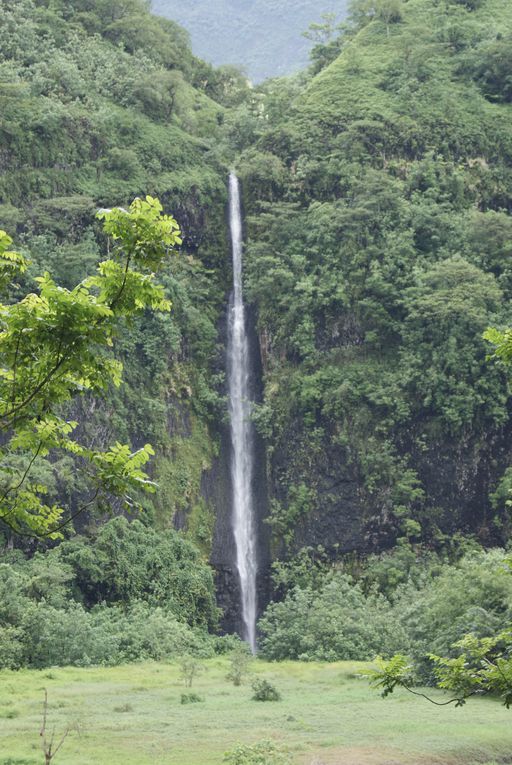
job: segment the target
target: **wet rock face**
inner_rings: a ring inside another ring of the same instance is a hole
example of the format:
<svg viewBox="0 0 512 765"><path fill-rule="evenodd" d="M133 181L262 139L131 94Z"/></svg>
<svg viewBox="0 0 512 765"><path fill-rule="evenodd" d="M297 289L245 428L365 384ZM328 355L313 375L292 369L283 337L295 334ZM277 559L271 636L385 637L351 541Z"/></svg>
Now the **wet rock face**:
<svg viewBox="0 0 512 765"><path fill-rule="evenodd" d="M240 600L241 597L239 579L237 571L231 566L227 565L217 564L215 567L215 581L217 597L217 603L222 612L220 624L221 631L228 634L235 633L241 634L243 626L241 617Z"/></svg>
<svg viewBox="0 0 512 765"><path fill-rule="evenodd" d="M298 456L307 444L307 435L297 422L293 422L268 461L263 442L258 438L254 490L259 542L258 603L260 615L273 595L270 574L272 558L290 554L305 546L322 545L332 557L349 552L367 553L392 547L400 534L396 520L381 497L371 497L365 489L364 480L349 448L335 444L328 434L316 454L308 453L309 463L306 468ZM445 534L450 535L456 532L475 535L485 544L501 544L503 540L490 522L494 514L488 494L495 489L498 480L512 460L512 426L486 433L485 441L474 436L430 441L423 450L416 447L418 433L411 433L409 440L401 444L402 454L410 455L409 464L417 473L427 499L422 513ZM231 490L229 470L230 450L229 429L223 429L220 453L211 471L204 479L203 493L216 511L216 525L211 561L217 573L218 602L223 611L222 629L228 632L240 630L240 593L231 520ZM302 482L314 486L316 496L311 510L295 521L292 546L286 547L280 539L270 540L271 529L267 521L270 496L285 502L288 486Z"/></svg>
<svg viewBox="0 0 512 765"><path fill-rule="evenodd" d="M236 633L241 634L243 630L240 605L240 585L237 571L233 567L220 564L216 564L215 569L215 581L217 597L217 603L222 613L220 624L221 633L229 634ZM257 580L258 608L258 619L262 614L271 598L270 566L259 568Z"/></svg>
<svg viewBox="0 0 512 765"><path fill-rule="evenodd" d="M256 436L256 467L254 479L254 491L259 543L258 606L261 614L272 595L270 572L272 559L293 553L305 546L323 546L332 557L349 552L366 553L386 549L394 545L400 530L384 496L369 495L351 445L343 446L336 442L332 423L320 423L325 431L325 439L313 450L308 432L298 421L291 420L269 459L262 441ZM484 439L474 434L450 439L426 438L424 448L417 447L425 423L417 422L415 428L400 442L400 453L408 457L408 466L416 471L426 497L422 512L426 520L448 535L458 532L477 535L483 544L499 544L503 542L490 522L494 513L488 497L512 459L512 426L487 431ZM229 427L225 423L221 429L221 448L212 468L203 478L203 494L216 513L216 521L211 562L217 572L218 602L224 613L222 627L227 631L240 630L240 596L231 518L230 448ZM269 511L269 496L286 505L289 487L301 484L314 487L315 499L309 511L297 518L293 528L293 541L287 547L280 538L271 540L271 527L266 521ZM261 401L262 359L268 349L254 333L255 320L251 314L251 351L255 361L254 398Z"/></svg>
<svg viewBox="0 0 512 765"><path fill-rule="evenodd" d="M346 449L334 445L327 439L315 452L307 450L307 434L296 424L281 440L280 447L273 454L270 469L270 490L273 496L285 506L289 500L289 486L304 484L313 490L314 495L307 509L297 517L293 525L293 537L287 548L282 541L277 540L278 554L293 553L306 546L323 546L333 557L344 552L368 549L368 542L366 538L365 519L368 513L356 466L352 462ZM309 464L305 466L305 458Z"/></svg>
<svg viewBox="0 0 512 765"><path fill-rule="evenodd" d="M218 604L223 612L221 627L226 632L241 632L240 597L240 586L236 563L236 553L232 522L232 490L230 470L231 446L229 427L226 421L220 428L220 449L210 471L203 476L202 494L209 505L215 509L215 527L210 561L216 572L217 598ZM254 436L255 459L253 481L254 508L258 543L257 547L258 565L257 587L259 615L264 610L270 598L270 528L265 521L268 515L268 495L265 448L262 440L255 432ZM250 351L254 373L252 383L251 398L257 401L261 400L262 390L262 368L258 340L255 330L255 317L250 308L247 313L247 321ZM221 337L225 339L226 320L221 329Z"/></svg>
<svg viewBox="0 0 512 765"><path fill-rule="evenodd" d="M413 453L413 459L431 506L440 510L440 526L445 533L459 532L478 535L483 543L501 544L503 540L496 536L496 530L491 528L491 520L494 513L489 497L506 469L512 463L512 427L509 423L506 428L489 430L484 438L473 435L429 444L428 449L420 454Z"/></svg>
<svg viewBox="0 0 512 765"><path fill-rule="evenodd" d="M289 552L293 553L302 547L322 545L333 557L345 552L364 553L386 549L394 545L401 532L385 492L369 495L363 477L349 451L335 444L327 436L318 454L308 454L308 466L297 455L303 452L307 437L299 425L293 424L281 440L281 447L274 452L270 468L270 493L285 504L289 485L301 482L314 488L315 496L309 511L297 519ZM473 433L465 437L429 441L421 451L413 444L417 441L412 433L408 442L402 444L402 454L408 457L408 466L416 472L426 498L416 513L426 527L437 528L446 535L457 533L476 535L483 544L504 544L504 540L492 523L494 513L489 497L501 476L512 461L512 429L510 425L505 428L487 432L484 440ZM283 545L278 553L287 552Z"/></svg>

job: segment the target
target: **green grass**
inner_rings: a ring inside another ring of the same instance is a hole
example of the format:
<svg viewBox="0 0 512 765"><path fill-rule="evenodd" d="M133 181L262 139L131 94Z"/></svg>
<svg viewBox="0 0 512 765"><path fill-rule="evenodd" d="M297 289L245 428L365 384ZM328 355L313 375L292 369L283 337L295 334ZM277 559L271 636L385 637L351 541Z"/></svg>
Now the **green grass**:
<svg viewBox="0 0 512 765"><path fill-rule="evenodd" d="M68 725L77 721L80 733L72 732L54 761L58 765L220 765L225 751L236 744L271 738L291 748L296 765L425 765L429 763L448 765L512 761L512 715L495 700L476 699L462 709L438 708L402 692L385 701L356 674L361 665L348 663L316 664L255 662L252 673L268 678L282 692L282 702L266 703L252 701L250 684L236 688L225 680L227 661L221 658L207 662L207 670L194 684L193 689L205 699L203 703L181 705L182 686L177 665L148 663L114 668L69 668L38 671L0 672L0 765L41 765L39 731L44 687L49 690L49 729L55 727L57 736Z"/></svg>

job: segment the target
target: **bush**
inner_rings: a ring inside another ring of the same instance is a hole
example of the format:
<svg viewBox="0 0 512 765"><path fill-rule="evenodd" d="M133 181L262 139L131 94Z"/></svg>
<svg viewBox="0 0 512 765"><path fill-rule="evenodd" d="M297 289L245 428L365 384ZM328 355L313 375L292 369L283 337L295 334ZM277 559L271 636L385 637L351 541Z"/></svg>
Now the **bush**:
<svg viewBox="0 0 512 765"><path fill-rule="evenodd" d="M476 10L482 6L484 0L451 0L452 4L461 5L465 7L471 11Z"/></svg>
<svg viewBox="0 0 512 765"><path fill-rule="evenodd" d="M344 573L333 572L315 575L315 586L293 586L282 602L270 604L259 623L262 634L261 655L272 660L294 659L307 660L371 660L377 655L390 656L396 653L408 653L418 660L430 653L447 656L452 655L452 645L468 632L479 638L491 636L505 629L512 619L512 582L505 565L506 555L502 550L470 551L456 564L449 564L432 555L422 556L400 548L391 555L372 558L357 582Z"/></svg>
<svg viewBox="0 0 512 765"><path fill-rule="evenodd" d="M281 695L273 685L264 679L257 679L252 685L254 693L252 697L253 700L262 701L277 701L281 700Z"/></svg>
<svg viewBox="0 0 512 765"><path fill-rule="evenodd" d="M181 704L199 703L205 700L195 692L188 693L181 693Z"/></svg>
<svg viewBox="0 0 512 765"><path fill-rule="evenodd" d="M204 665L191 655L186 654L181 657L179 664L180 666L180 676L184 683L185 687L191 688L193 680L205 670Z"/></svg>
<svg viewBox="0 0 512 765"><path fill-rule="evenodd" d="M128 713L133 711L133 707L130 703L125 703L125 704L118 706L114 707L114 712L119 713Z"/></svg>
<svg viewBox="0 0 512 765"><path fill-rule="evenodd" d="M225 753L223 762L229 765L291 765L291 760L287 752L271 741L264 741L251 745L239 745L230 751Z"/></svg>
<svg viewBox="0 0 512 765"><path fill-rule="evenodd" d="M507 628L512 620L512 579L505 564L506 556L500 549L485 552L477 552L467 555L455 566L445 566L437 577L421 590L404 588L396 604L396 613L409 637L410 653L426 669L421 673L424 681L430 678L429 663L422 660L429 653L445 656L454 656L453 644L470 632L477 638L490 637Z"/></svg>
<svg viewBox="0 0 512 765"><path fill-rule="evenodd" d="M344 660L368 660L378 654L391 655L401 650L407 642L406 632L394 622L389 601L381 595L375 594L365 595L361 587L345 574L332 573L327 575L319 589L295 587L281 603L274 603L269 606L259 624L262 635L261 644L261 656L271 660L293 659L329 661Z"/></svg>
<svg viewBox="0 0 512 765"><path fill-rule="evenodd" d="M480 86L487 99L492 101L510 103L512 99L512 78L511 74L512 52L512 38L498 39L482 50L478 51L474 56L473 77Z"/></svg>
<svg viewBox="0 0 512 765"><path fill-rule="evenodd" d="M21 630L11 627L0 627L0 669L8 669L15 670L20 668L23 664L24 646L22 642L23 634Z"/></svg>
<svg viewBox="0 0 512 765"><path fill-rule="evenodd" d="M149 659L157 661L179 657L185 652L194 652L201 656L212 656L214 652L214 641L207 634L192 630L189 626L180 622L170 613L143 603L136 603L128 610L118 607L98 606L89 612L81 605L71 600L66 610L54 608L43 603L38 604L30 603L18 628L0 629L0 647L4 638L13 638L8 650L3 655L4 666L14 667L29 666L40 668L51 666L62 666L117 665L123 663Z"/></svg>
<svg viewBox="0 0 512 765"><path fill-rule="evenodd" d="M248 645L245 643L239 642L232 652L230 658L230 668L226 677L236 686L240 686L248 672L250 664L253 658Z"/></svg>
<svg viewBox="0 0 512 765"><path fill-rule="evenodd" d="M164 606L177 617L193 626L217 626L218 610L215 604L214 583L211 569L202 559L198 550L177 532L171 529L160 531L147 527L137 520L130 522L120 516L101 526L94 540L79 537L61 544L57 551L57 556L71 568L78 596L89 606L103 602L129 604L137 600L146 601L156 607Z"/></svg>
<svg viewBox="0 0 512 765"><path fill-rule="evenodd" d="M210 637L204 627L215 622L217 611L214 600L211 570L203 563L194 547L174 531L158 533L136 521L131 524L122 517L102 526L94 542L78 537L45 554L37 554L27 561L20 552L7 553L0 565L0 668L16 669L25 666L41 668L54 665L88 666L92 664L109 665L148 659L159 661L188 654L197 657L207 657L229 650L233 645L233 639Z"/></svg>

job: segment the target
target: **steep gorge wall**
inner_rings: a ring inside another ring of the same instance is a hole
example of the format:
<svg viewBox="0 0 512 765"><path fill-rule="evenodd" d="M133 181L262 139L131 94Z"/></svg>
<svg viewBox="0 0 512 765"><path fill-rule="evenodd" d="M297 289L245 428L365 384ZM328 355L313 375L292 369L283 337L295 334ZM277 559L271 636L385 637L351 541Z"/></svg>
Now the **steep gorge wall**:
<svg viewBox="0 0 512 765"><path fill-rule="evenodd" d="M227 631L241 631L240 594L239 576L236 567L236 553L233 529L232 485L230 468L232 447L226 406L225 419L218 422L220 445L218 455L214 460L211 469L203 474L202 493L206 501L214 511L215 521L210 560L216 572L217 593L218 603L223 612L222 627ZM268 602L270 595L270 530L266 520L268 516L268 494L265 446L260 436L255 432L255 451L253 485L255 518L258 543L258 565L257 588L258 607L260 614ZM255 326L254 312L248 309L246 319L253 376L251 398L258 402L262 396L262 372L260 352ZM226 308L219 333L223 352L223 358L226 363L227 314L229 304L227 299ZM227 397L226 386L224 392Z"/></svg>
<svg viewBox="0 0 512 765"><path fill-rule="evenodd" d="M324 545L334 556L341 551L368 551L392 546L400 538L436 545L451 544L456 534L475 535L485 543L503 543L511 532L506 505L491 498L511 461L510 388L507 374L487 358L490 348L481 337L487 325L511 323L510 238L512 231L510 99L505 84L482 82L484 66L509 54L512 11L502 0L486 0L475 8L452 1L440 7L434 0L411 0L392 23L364 14L340 44L342 55L301 88L283 89L288 108L271 108L269 124L239 159L248 216L248 295L256 306L264 375L264 400L256 418L267 447L274 555L290 555L304 545Z"/></svg>
<svg viewBox="0 0 512 765"><path fill-rule="evenodd" d="M260 436L255 484L261 538L261 603L268 597L268 563L308 545L322 544L333 554L384 548L400 538L442 544L459 532L478 535L485 542L504 541L511 531L507 507L489 499L511 461L510 392L507 374L485 359L489 349L480 337L487 324L511 324L512 98L508 83L512 11L508 0L484 0L474 11L466 3L408 0L392 24L368 14L325 56L324 65L338 49L342 55L318 73L246 92L246 102L230 111L205 95L209 70L191 56L184 34L172 24L160 25L161 46L151 46L156 22L140 11L140 36L114 39L102 20L68 16L72 2L41 15L31 0L3 3L12 31L5 53L4 142L0 196L0 224L16 235L39 269L48 268L68 287L93 268L106 244L92 218L98 206L128 203L134 195L152 192L176 216L186 235L182 255L161 278L174 305L171 319L141 317L120 345L127 383L102 403L82 401L83 433L101 447L117 439L153 443L158 453L151 469L162 490L145 504L149 519L161 528L174 523L196 542L218 570L220 602L226 606L226 627L237 626L238 598L232 534L225 396L225 314L230 286L229 249L225 216L228 161L246 140L238 164L244 187L247 219L246 289L253 311L253 356L263 373L256 375L256 421ZM81 488L69 483L58 489L75 504ZM32 59L41 62L36 79L30 69Z"/></svg>

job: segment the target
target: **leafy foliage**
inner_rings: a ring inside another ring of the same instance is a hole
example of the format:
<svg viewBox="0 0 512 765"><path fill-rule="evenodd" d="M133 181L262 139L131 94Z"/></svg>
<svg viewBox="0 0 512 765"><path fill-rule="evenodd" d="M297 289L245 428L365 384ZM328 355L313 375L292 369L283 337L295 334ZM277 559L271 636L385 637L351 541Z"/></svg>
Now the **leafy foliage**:
<svg viewBox="0 0 512 765"><path fill-rule="evenodd" d="M258 701L277 701L281 700L281 696L278 690L268 681L263 678L259 678L253 682L252 686L254 693L252 699Z"/></svg>
<svg viewBox="0 0 512 765"><path fill-rule="evenodd" d="M359 586L346 575L334 574L326 578L319 590L295 588L288 594L283 602L271 604L258 624L262 633L261 652L264 657L273 660L292 659L334 661L339 659L348 660L365 660L379 653L390 655L399 649L408 640L402 627L392 623L390 605L381 597L374 595L366 597Z"/></svg>
<svg viewBox="0 0 512 765"><path fill-rule="evenodd" d="M0 642L2 646L1 666L11 668L26 666L116 664L152 658L156 660L188 654L209 655L216 649L215 640L208 637L206 629L215 626L217 618L212 573L191 544L174 530L160 534L136 521L129 523L125 518L116 518L102 525L95 538L75 537L49 552L26 559L15 552L0 565ZM221 641L217 649L225 649Z"/></svg>
<svg viewBox="0 0 512 765"><path fill-rule="evenodd" d="M227 675L227 679L232 682L234 686L240 686L246 677L249 671L251 662L253 658L250 651L249 646L245 643L239 642L232 651L230 657L230 667Z"/></svg>
<svg viewBox="0 0 512 765"><path fill-rule="evenodd" d="M188 688L192 687L193 680L204 671L204 665L193 656L185 653L180 659L180 675L183 681L184 685Z"/></svg>
<svg viewBox="0 0 512 765"><path fill-rule="evenodd" d="M223 762L229 765L289 765L291 760L287 752L272 741L262 741L252 745L239 745L234 748L225 754Z"/></svg>
<svg viewBox="0 0 512 765"><path fill-rule="evenodd" d="M115 518L101 526L91 538L79 536L61 543L53 555L72 571L77 597L88 607L101 603L120 604L127 607L134 601L144 601L155 607L161 606L168 609L179 618L193 626L214 627L217 620L212 572L205 564L194 546L173 530L157 531L136 520L129 522L124 518Z"/></svg>
<svg viewBox="0 0 512 765"><path fill-rule="evenodd" d="M194 692L188 693L181 693L181 704L199 703L205 701L201 696Z"/></svg>
<svg viewBox="0 0 512 765"><path fill-rule="evenodd" d="M469 552L457 561L443 560L436 556L421 556L410 549L403 547L394 552L369 561L357 574L357 579L340 570L313 571L309 582L303 573L290 588L282 601L270 605L259 622L262 656L274 660L292 659L309 660L367 660L379 655L390 658L393 654L409 654L414 658L415 676L428 683L434 680L431 654L456 658L456 652L452 647L470 633L477 639L490 639L507 629L512 615L512 579L508 572L503 551Z"/></svg>
<svg viewBox="0 0 512 765"><path fill-rule="evenodd" d="M499 697L508 710L512 705L512 661L511 657L512 639L511 632L507 630L492 637L479 639L470 633L452 646L459 654L454 658L439 657L433 654L429 657L434 665L434 672L438 687L451 692L454 696L446 702L433 701L440 706L452 703L460 707L472 696L489 694ZM398 687L402 687L411 692L431 700L427 695L414 690L414 669L405 656L395 655L390 661L381 663L379 668L368 673L374 686L382 689L382 694L385 698Z"/></svg>
<svg viewBox="0 0 512 765"><path fill-rule="evenodd" d="M186 33L173 22L153 17L144 1L119 0L113 6L100 0L67 3L26 0L0 3L0 78L5 131L2 137L4 152L0 182L0 227L14 233L21 254L31 262L10 291L7 303L35 291L32 279L48 270L56 284L72 291L76 284L95 274L100 252L105 252L106 236L92 215L96 208L128 208L130 199L148 192L173 208L183 223L183 259L172 261L160 276L166 299L173 299L174 317L137 310L115 345L115 357L124 364L124 383L119 389L110 384L104 403L91 388L79 403L74 400L68 421L80 423L74 436L106 452L111 444L133 442L139 451L149 440L160 452L150 468L151 478L169 475L180 451L184 455L180 489L176 477L166 482L166 493L141 499L146 509L165 526L173 512L198 508L201 470L213 459L215 437L208 424L221 405L217 365L217 323L224 296L225 262L224 230L216 223L224 214L226 172L217 147L224 108L208 96L238 89L233 74L217 75L217 90L208 86L210 69L192 56ZM81 479L73 485L61 459L59 468L45 470L53 476L45 502L49 508L69 503L84 505L91 500L90 484ZM188 417L194 419L192 436L188 437ZM147 289L131 280L130 288ZM112 267L106 277L116 277Z"/></svg>
<svg viewBox="0 0 512 765"><path fill-rule="evenodd" d="M74 395L87 391L104 393L110 384L120 385L122 365L104 352L112 346L119 319L129 317L147 308L163 311L170 310L170 303L164 297L163 288L154 282L154 271L159 269L170 250L181 241L175 220L162 214L161 203L149 196L144 200L136 199L128 211L119 208L98 213L114 245L110 259L100 262L96 275L87 278L71 290L59 287L48 273L38 278L39 294L30 293L17 302L0 305L0 356L2 363L0 378L0 427L7 437L0 450L4 465L0 520L17 532L56 537L65 509L45 504L42 497L49 492L47 486L32 482L31 470L38 459L47 458L57 449L86 461L93 470L89 480L95 490L89 505L106 494L125 495L127 505L131 504L128 492L139 487L155 490L142 468L154 452L148 444L133 453L129 446L118 443L106 451L91 449L70 437L79 423L67 420L59 413ZM7 250L12 240L2 231L3 266L10 277L14 265L23 272L25 265L23 259ZM16 457L27 454L28 464L16 470Z"/></svg>
<svg viewBox="0 0 512 765"><path fill-rule="evenodd" d="M259 88L260 100L239 119L248 133L237 166L244 185L248 227L246 289L257 310L264 363L264 400L256 411L255 422L266 442L273 495L272 521L276 552L286 557L307 544L321 544L335 557L332 539L348 549L389 546L401 539L441 544L461 528L479 533L483 541L503 544L507 539L508 519L502 504L493 509L487 496L510 463L510 449L503 428L509 419L510 384L500 365L489 366L482 333L488 325L507 326L510 320L510 200L508 159L512 138L505 65L512 26L511 10L499 1L443 4L443 14L435 13L431 2L354 1L349 23L337 28L330 19L310 30L320 46L308 76ZM469 463L480 466L467 481Z"/></svg>

